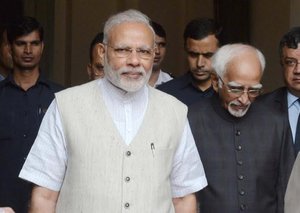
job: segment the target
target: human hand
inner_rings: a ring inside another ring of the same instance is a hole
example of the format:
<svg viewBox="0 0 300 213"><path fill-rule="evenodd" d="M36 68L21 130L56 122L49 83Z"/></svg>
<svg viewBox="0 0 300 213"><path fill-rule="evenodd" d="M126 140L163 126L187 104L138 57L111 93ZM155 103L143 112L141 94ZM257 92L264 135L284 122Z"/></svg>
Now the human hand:
<svg viewBox="0 0 300 213"><path fill-rule="evenodd" d="M0 207L0 213L15 213L13 209L9 207Z"/></svg>

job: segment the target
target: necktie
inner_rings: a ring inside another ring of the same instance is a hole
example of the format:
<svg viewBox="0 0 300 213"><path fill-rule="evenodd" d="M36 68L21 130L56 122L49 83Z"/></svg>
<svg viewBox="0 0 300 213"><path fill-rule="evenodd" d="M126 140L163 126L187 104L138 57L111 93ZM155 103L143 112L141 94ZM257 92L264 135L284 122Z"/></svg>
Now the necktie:
<svg viewBox="0 0 300 213"><path fill-rule="evenodd" d="M296 155L297 155L300 149L300 114L299 112L298 119L296 128L296 132L295 139L294 148ZM297 100L300 105L300 99Z"/></svg>

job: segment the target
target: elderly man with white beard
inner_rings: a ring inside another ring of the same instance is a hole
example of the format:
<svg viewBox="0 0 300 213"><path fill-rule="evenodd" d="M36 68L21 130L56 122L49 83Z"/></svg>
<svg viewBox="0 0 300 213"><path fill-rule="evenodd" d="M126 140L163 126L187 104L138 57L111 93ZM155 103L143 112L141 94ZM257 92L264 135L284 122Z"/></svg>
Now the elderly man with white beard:
<svg viewBox="0 0 300 213"><path fill-rule="evenodd" d="M25 163L20 173L20 177L34 183L30 208L30 212L64 212L101 212L114 213L121 212L146 213L161 212L165 213L196 212L196 199L194 193L205 187L207 183L203 168L187 119L187 107L176 99L147 85L151 72L155 51L154 32L147 17L143 14L135 10L129 10L110 17L104 26L104 39L100 51L100 56L103 61L105 77L101 79L57 93L54 101L48 109L35 142Z"/></svg>
<svg viewBox="0 0 300 213"><path fill-rule="evenodd" d="M294 158L292 143L289 126L286 116L267 108L264 104L254 100L261 93L262 87L261 80L265 64L265 59L261 52L252 46L241 44L232 44L221 47L212 58L212 65L215 71L213 79L213 84L218 94L210 99L191 106L188 116L194 138L207 176L208 186L196 194L200 205L200 213L207 213L213 212L218 213L248 212L255 213L283 213L284 194Z"/></svg>

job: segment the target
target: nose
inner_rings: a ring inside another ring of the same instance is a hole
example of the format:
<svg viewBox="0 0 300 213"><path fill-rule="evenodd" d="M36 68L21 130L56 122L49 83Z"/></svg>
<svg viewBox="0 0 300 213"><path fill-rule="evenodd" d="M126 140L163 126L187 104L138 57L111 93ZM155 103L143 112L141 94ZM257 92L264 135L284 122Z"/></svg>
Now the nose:
<svg viewBox="0 0 300 213"><path fill-rule="evenodd" d="M160 49L161 48L157 47L153 50L155 50L155 55L160 55Z"/></svg>
<svg viewBox="0 0 300 213"><path fill-rule="evenodd" d="M247 92L244 91L243 93L238 99L241 103L245 105L249 103L250 101L249 97Z"/></svg>
<svg viewBox="0 0 300 213"><path fill-rule="evenodd" d="M300 68L299 63L297 63L294 69L294 73L296 74L300 74Z"/></svg>
<svg viewBox="0 0 300 213"><path fill-rule="evenodd" d="M200 54L197 59L197 67L200 68L204 67L205 63L205 60L201 54Z"/></svg>
<svg viewBox="0 0 300 213"><path fill-rule="evenodd" d="M31 53L32 51L31 45L30 44L26 44L25 47L24 52L27 53Z"/></svg>
<svg viewBox="0 0 300 213"><path fill-rule="evenodd" d="M135 51L137 50L133 50L129 56L127 58L127 64L134 67L140 66L140 59L137 52Z"/></svg>

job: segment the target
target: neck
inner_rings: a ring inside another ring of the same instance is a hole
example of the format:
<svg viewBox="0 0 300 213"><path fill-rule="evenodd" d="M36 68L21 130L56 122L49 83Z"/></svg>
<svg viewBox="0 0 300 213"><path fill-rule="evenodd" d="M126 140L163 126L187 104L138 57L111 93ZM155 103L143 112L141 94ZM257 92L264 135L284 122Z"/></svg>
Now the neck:
<svg viewBox="0 0 300 213"><path fill-rule="evenodd" d="M16 84L24 90L26 91L30 88L35 85L39 76L39 70L38 68L31 70L18 70L17 68L13 70L13 77Z"/></svg>
<svg viewBox="0 0 300 213"><path fill-rule="evenodd" d="M211 87L212 86L212 82L211 79L209 79L205 81L195 81L193 78L192 83L198 90L204 91Z"/></svg>
<svg viewBox="0 0 300 213"><path fill-rule="evenodd" d="M157 82L159 75L160 68L159 68L155 70L152 70L152 72L149 80L148 83L150 86L154 87L156 82Z"/></svg>

